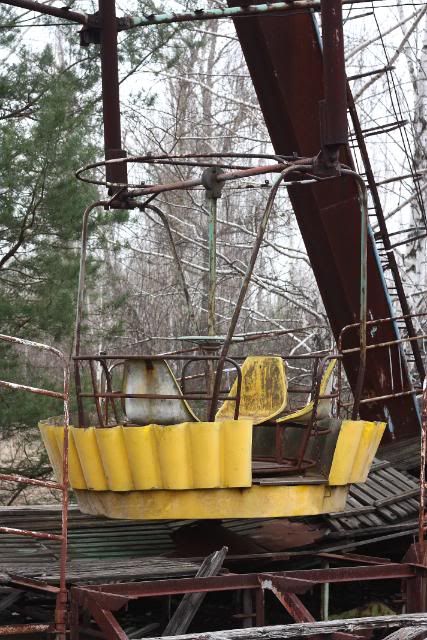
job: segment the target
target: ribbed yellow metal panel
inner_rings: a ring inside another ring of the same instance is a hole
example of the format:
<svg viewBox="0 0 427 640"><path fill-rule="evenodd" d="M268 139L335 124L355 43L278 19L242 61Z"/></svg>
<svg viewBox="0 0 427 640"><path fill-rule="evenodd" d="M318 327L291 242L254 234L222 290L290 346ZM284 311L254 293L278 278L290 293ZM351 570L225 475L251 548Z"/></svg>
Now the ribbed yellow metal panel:
<svg viewBox="0 0 427 640"><path fill-rule="evenodd" d="M374 457L377 450L386 426L385 422L371 422L365 421L363 425L361 438L350 475L349 482L356 483L365 482L367 478Z"/></svg>
<svg viewBox="0 0 427 640"><path fill-rule="evenodd" d="M39 423L39 427L46 450L56 478L58 482L62 482L62 450L59 449L56 434L58 427L45 421ZM63 427L58 428L63 431Z"/></svg>
<svg viewBox="0 0 427 640"><path fill-rule="evenodd" d="M328 480L329 484L336 485L342 485L347 484L353 465L360 442L362 434L362 430L360 427L360 423L347 420L343 421L337 441Z"/></svg>
<svg viewBox="0 0 427 640"><path fill-rule="evenodd" d="M112 497L106 498L105 508L117 512L123 509L135 514L142 509L145 515L128 517L179 518L294 516L326 512L325 504L331 494L330 509L338 511L340 507L335 505L336 487L365 480L385 427L385 423L375 423L359 421L343 421L338 437L327 485L271 486L267 487L251 486L251 460L252 422L244 420L226 420L215 423L186 423L168 426L150 425L145 427L79 428L70 427L70 483L79 493L86 487L93 503L93 492L104 492L123 500L122 508ZM63 427L43 422L40 428L57 479L61 477Z"/></svg>
<svg viewBox="0 0 427 640"><path fill-rule="evenodd" d="M159 520L166 519L198 519L294 517L341 511L345 508L348 487L329 487L324 485L270 486L254 486L250 488L236 489L205 489L182 491L150 491L122 493L110 492L76 491L80 508L83 512L95 515L104 515L111 518Z"/></svg>
<svg viewBox="0 0 427 640"><path fill-rule="evenodd" d="M229 420L222 421L222 468L223 486L227 487L244 486L251 486L252 480L251 456L252 452L252 423L248 420L241 420L237 421Z"/></svg>
<svg viewBox="0 0 427 640"><path fill-rule="evenodd" d="M141 490L158 489L162 487L162 481L157 452L157 445L155 437L155 425L148 425L143 428L127 427L123 427L123 433L134 485L135 489Z"/></svg>
<svg viewBox="0 0 427 640"><path fill-rule="evenodd" d="M180 490L192 488L192 467L191 452L188 428L188 423L183 423L175 425L156 427L155 432L158 450L159 462L162 478L162 488L167 489L180 489Z"/></svg>
<svg viewBox="0 0 427 640"><path fill-rule="evenodd" d="M349 484L353 482L364 482L384 431L385 423L376 423L364 421L360 421L344 420L341 426L328 479L329 484L334 486Z"/></svg>
<svg viewBox="0 0 427 640"><path fill-rule="evenodd" d="M76 489L86 489L87 487L74 441L72 429L70 427L69 431L68 454L68 465L69 481L71 486ZM64 429L62 428L54 427L58 446L62 460L62 456L64 437Z"/></svg>
<svg viewBox="0 0 427 640"><path fill-rule="evenodd" d="M225 481L229 479L223 472L221 462L221 432L223 432L224 427L218 423L200 422L198 423L187 423L187 427L190 437L191 456L192 464L192 488L210 488L226 486ZM240 483L242 482L242 473L236 480Z"/></svg>
<svg viewBox="0 0 427 640"><path fill-rule="evenodd" d="M94 426L86 428L72 428L74 440L84 476L88 489L93 489L97 491L104 491L108 489L108 485L96 439L95 430Z"/></svg>
<svg viewBox="0 0 427 640"><path fill-rule="evenodd" d="M111 490L119 492L158 489L183 490L200 488L239 487L251 486L251 460L252 422L245 420L226 420L222 422L186 423L171 426L150 425L143 427L80 428L70 427L70 485L76 489L93 489L99 491ZM64 426L40 425L49 455L56 474L61 465L62 455L57 445L63 437Z"/></svg>
<svg viewBox="0 0 427 640"><path fill-rule="evenodd" d="M135 489L133 481L123 434L122 426L112 428L95 429L96 440L100 454L107 483L109 489L117 491L129 491Z"/></svg>

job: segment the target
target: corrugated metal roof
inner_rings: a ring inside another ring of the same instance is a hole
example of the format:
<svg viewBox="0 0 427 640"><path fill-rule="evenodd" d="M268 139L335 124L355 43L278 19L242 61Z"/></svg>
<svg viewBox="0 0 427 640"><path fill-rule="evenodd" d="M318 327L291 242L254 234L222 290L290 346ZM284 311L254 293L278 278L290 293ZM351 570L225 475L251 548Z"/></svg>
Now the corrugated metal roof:
<svg viewBox="0 0 427 640"><path fill-rule="evenodd" d="M408 473L397 469L389 461L375 460L367 483L351 487L345 512L310 518L294 519L300 528L304 523L315 534L312 538L313 544L306 546L311 537L295 535L293 544L288 544L286 528L293 529L289 519L273 519L229 520L212 524L212 540L208 541L210 522L206 522L202 542L220 546L231 541L231 553L245 554L245 544L257 544L260 552L287 550L292 546L291 556L317 551L336 550L367 544L374 538L407 535L416 528L418 511L418 480ZM69 511L69 566L71 579L88 581L95 574L118 581L122 575L132 579L171 575L186 575L197 570L197 564L165 557L175 555L203 555L203 544L197 553L193 544L185 544L189 521L121 521L82 514L74 504ZM54 541L39 540L12 535L2 535L0 549L0 573L19 572L29 576L50 575L52 580L56 579L60 545ZM0 519L3 526L60 532L60 510L58 505L36 505L21 507L0 507ZM206 546L206 553L212 551Z"/></svg>
<svg viewBox="0 0 427 640"><path fill-rule="evenodd" d="M394 468L389 461L375 459L366 484L354 485L350 488L346 511L343 513L331 514L324 519L336 530L378 527L382 527L402 521L412 519L418 514L419 494L419 483L414 477L407 473Z"/></svg>
<svg viewBox="0 0 427 640"><path fill-rule="evenodd" d="M378 454L379 458L389 461L396 469L403 470L415 469L419 468L420 462L420 438L418 436L403 441L397 440L386 444L381 447Z"/></svg>
<svg viewBox="0 0 427 640"><path fill-rule="evenodd" d="M68 577L71 582L87 582L103 580L143 579L195 575L199 564L185 560L162 557L175 548L171 535L173 529L168 521L154 522L115 521L82 514L76 506L71 506L69 511L68 552ZM58 564L59 554L59 542L6 534L1 537L0 552L0 572L6 574L16 574L39 578L52 583L58 582L59 576ZM0 519L4 526L56 533L60 532L60 507L55 505L39 505L26 507L0 507Z"/></svg>

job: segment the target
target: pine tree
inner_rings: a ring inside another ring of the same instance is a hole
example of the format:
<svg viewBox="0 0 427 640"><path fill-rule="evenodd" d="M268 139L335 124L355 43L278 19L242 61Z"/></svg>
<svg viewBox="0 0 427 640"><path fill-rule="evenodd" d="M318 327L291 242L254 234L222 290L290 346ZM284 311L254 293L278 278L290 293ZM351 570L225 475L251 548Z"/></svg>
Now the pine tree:
<svg viewBox="0 0 427 640"><path fill-rule="evenodd" d="M36 51L25 39L20 28L0 30L0 164L0 333L24 337L58 346L68 353L71 347L79 261L79 242L83 209L98 196L96 189L75 179L74 172L81 166L99 155L98 136L93 133L96 121L93 114L99 72L97 64L84 59L80 65L75 62L85 56L62 35L67 54L58 58L51 43ZM2 454L0 467L30 475L42 475L49 472L42 446L38 451L34 428L40 418L61 413L61 403L52 399L4 390L0 391L0 435L4 445L13 443L10 456ZM61 382L61 373L51 358L46 359L33 352L19 352L2 343L0 347L0 379L59 389ZM12 10L2 7L0 11L0 25L17 25L19 19ZM33 453L28 457L21 454L28 445ZM103 213L103 223L109 219Z"/></svg>

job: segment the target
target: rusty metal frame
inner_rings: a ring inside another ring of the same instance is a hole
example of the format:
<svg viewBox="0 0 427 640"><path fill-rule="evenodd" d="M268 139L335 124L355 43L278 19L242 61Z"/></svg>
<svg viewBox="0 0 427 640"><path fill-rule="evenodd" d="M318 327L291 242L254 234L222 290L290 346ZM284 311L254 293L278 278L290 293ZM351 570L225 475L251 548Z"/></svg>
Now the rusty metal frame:
<svg viewBox="0 0 427 640"><path fill-rule="evenodd" d="M348 84L347 93L348 107L355 134L365 170L366 176L380 229L379 234L387 253L387 260L391 270L404 320L408 333L409 337L417 335L412 320L418 314L412 314L405 293L396 258L387 228L386 222L376 183L358 115L356 107L349 85ZM425 377L425 370L421 353L417 342L412 342L411 346L420 380Z"/></svg>
<svg viewBox="0 0 427 640"><path fill-rule="evenodd" d="M236 8L227 7L212 9L198 9L194 12L153 14L141 16L127 16L116 18L117 30L122 31L144 26L179 23L204 21L256 16L268 14L283 13L293 14L299 11L308 11L319 12L321 8L320 0L292 0L261 4L250 4ZM17 7L64 19L85 26L88 30L97 31L101 28L96 14L88 14L72 11L67 8L60 8L47 5L31 0L2 0L3 4ZM342 0L342 5L351 5L366 2L366 0ZM90 42L83 40L86 45Z"/></svg>
<svg viewBox="0 0 427 640"><path fill-rule="evenodd" d="M108 403L111 402L116 423L120 424L115 406L115 400L122 401L127 398L154 399L212 400L213 394L208 392L186 392L187 368L191 363L200 362L219 361L219 355L196 355L192 352L188 354L127 355L123 354L82 355L74 356L76 378L80 381L80 365L88 362L92 384L92 392L76 391L79 415L83 415L83 421L78 422L80 427L88 426L82 403L83 398L93 398L100 429L109 426L108 413ZM183 363L181 382L182 393L169 395L153 393L143 394L131 394L120 391L112 391L110 370L117 365L121 365L126 360L162 360L171 362L175 361ZM324 356L315 355L291 356L291 358L312 358L320 363L315 369L312 388L312 397L313 407L308 424L301 427L304 433L296 458L290 458L283 455L282 446L282 431L291 425L276 423L276 450L274 456L253 457L254 462L275 462L274 473L279 474L299 473L315 466L318 460L305 458L305 454L311 438L325 436L331 431L327 428L319 428L317 422L317 411L320 400L339 398L339 392L327 393L320 392L323 375L330 361L341 358L339 354L332 353ZM235 368L237 376L236 396L229 396L229 389L220 390L219 399L235 402L234 419L238 420L241 396L242 378L241 368L237 361L243 357L231 358L227 356L225 360ZM98 389L94 367L94 362L99 362L106 378L106 390ZM270 473L272 469L268 467L264 468L256 468L254 475L265 475L266 472ZM104 413L100 402L101 398L105 400ZM112 366L107 364L107 360L113 360Z"/></svg>
<svg viewBox="0 0 427 640"><path fill-rule="evenodd" d="M396 325L397 321L402 320L406 321L422 317L427 317L427 313L408 314L366 321L365 326L365 339L364 343L365 361L367 352L380 349L395 347L402 367L406 367L405 358L401 351L402 345L406 343L412 344L415 341L427 339L427 333L422 333L400 338L372 344L366 344L366 331L370 328L372 329L381 325L392 324ZM361 346L349 347L343 347L344 339L348 333L353 330L360 330L361 323L353 323L343 327L338 338L339 367L338 378L339 382L338 399L338 411L345 406L349 406L349 403L342 403L341 398L342 365L344 357L354 354L361 353ZM410 384L411 388L392 393L373 396L363 397L363 387L358 397L354 396L353 415L358 416L360 405L374 403L410 395L414 396L422 394L421 389L415 389Z"/></svg>
<svg viewBox="0 0 427 640"><path fill-rule="evenodd" d="M186 355L173 354L142 355L126 355L122 354L114 355L105 354L101 355L84 355L74 356L76 384L76 391L79 419L79 427L86 427L87 423L82 401L83 398L90 398L94 399L99 426L102 428L108 426L108 412L104 417L101 405L99 401L103 399L107 400L105 407L108 408L108 400L113 404L116 421L117 417L115 410L114 400L123 400L127 398L155 399L200 400L212 401L213 395L208 392L185 392L185 368L194 362L210 362L220 360L218 355L197 355L191 354ZM100 362L103 367L104 373L109 371L106 360L120 361L120 365L125 360L164 361L171 362L176 361L184 363L183 374L181 382L182 394L159 394L155 393L139 394L133 394L112 390L107 378L107 390L98 389L94 366L94 362ZM219 398L235 403L234 420L238 419L239 414L242 379L241 366L233 359L228 356L225 360L235 368L237 376L237 384L236 395L228 396L228 389L220 393ZM92 392L83 392L79 386L77 390L77 383L81 383L80 364L89 363L92 387Z"/></svg>
<svg viewBox="0 0 427 640"><path fill-rule="evenodd" d="M250 283L253 271L268 223L278 189L282 182L291 181L305 182L304 178L309 178L309 182L326 179L313 175L314 159L298 158L288 162L283 157L249 154L250 158L274 158L277 164L244 168L234 168L226 173L216 173L216 182L221 185L228 180L236 180L249 176L275 172L279 173L272 186L257 233L256 238L225 339L220 352L213 383L208 419L213 421L216 413L220 392L222 373L247 291ZM144 195L155 195L160 192L191 188L197 185L203 185L203 175L199 179L183 181L166 185L157 185L129 191L130 185L122 183L113 183L108 180L110 176L107 171L107 182L102 183L109 187L113 194L109 201L97 201L87 207L83 215L81 241L81 250L75 327L74 352L76 393L78 398L78 417L81 426L85 424L85 417L81 400L85 396L81 389L80 370L78 364L80 354L87 253L88 247L88 226L90 214L98 207L108 208L114 205L119 189L134 197ZM214 154L196 155L187 154L182 156L144 156L129 158L118 157L113 160L107 160L88 165L75 174L85 181L99 183L84 177L80 174L92 168L125 165L130 162L151 163L156 162L160 164L180 161L191 166L201 166L201 159L208 159L211 166ZM99 404L99 395L96 389L94 395L99 421L102 422L102 413ZM147 204L132 200L132 208L138 208L143 211ZM248 157L246 154L227 153L226 158ZM92 369L92 383L95 384L95 377ZM108 391L104 398L112 397ZM326 178L337 177L333 173ZM353 174L348 168L342 169ZM206 359L214 360L213 356ZM228 169L231 165L225 165Z"/></svg>
<svg viewBox="0 0 427 640"><path fill-rule="evenodd" d="M320 359L318 356L312 356L315 360L316 364L313 378L312 395L313 408L311 414L310 419L306 425L300 425L304 433L296 458L289 458L283 455L282 442L283 431L287 428L296 425L290 422L282 424L277 421L275 425L276 433L276 448L275 457L258 456L254 458L254 461L264 461L275 462L279 467L274 469L274 473L301 473L313 467L317 464L318 460L305 458L306 451L312 437L318 437L325 436L331 432L329 428L319 428L317 422L317 411L320 400L331 398L338 398L338 392L327 394L320 393L322 379L327 366L330 361L340 357L335 354L329 354ZM256 474L263 473L263 470L257 469ZM286 361L286 355L282 358Z"/></svg>
<svg viewBox="0 0 427 640"><path fill-rule="evenodd" d="M248 590L255 595L255 626L264 625L264 590L271 590L296 621L315 621L298 597L317 585L328 583L351 583L357 581L388 580L425 581L427 574L427 566L410 563L389 563L383 564L374 564L333 568L295 570L267 573L233 574L203 578L185 578L117 584L92 585L83 587L77 586L71 588L71 640L80 640L80 616L83 611L90 613L108 640L127 640L127 636L117 619L115 614L132 601L147 597L156 597L195 593L209 593L240 590Z"/></svg>
<svg viewBox="0 0 427 640"><path fill-rule="evenodd" d="M275 150L279 153L289 153L292 149L301 155L312 154L321 144L318 127L313 115L325 92L322 81L323 63L321 40L312 15L307 12L296 15L278 16L274 21L262 16L252 20L235 20L236 29ZM341 183L331 183L330 189L318 184L303 190L296 186L289 188L289 193L331 324L336 340L343 326L359 319L360 298L358 270L359 256L353 240L360 235L360 204L356 187L344 175ZM383 274L378 261L372 234L368 234L369 307L374 317L384 317L391 314L390 301L385 291ZM402 437L418 434L419 418L413 398L401 398L392 403L391 409L393 421L400 426L398 435ZM347 376L354 392L362 376L358 358L347 358L345 363ZM378 405L373 407L362 405L362 417L369 420L382 419ZM342 148L341 159L348 164L352 164L350 148ZM309 69L313 72L313 82L307 83L300 68ZM384 355L377 351L374 366L384 367ZM369 365L364 384L373 378ZM228 0L229 5L238 6L238 0ZM380 392L378 386L373 385L373 392ZM307 42L312 42L312 47L307 46Z"/></svg>
<svg viewBox="0 0 427 640"><path fill-rule="evenodd" d="M10 344L23 346L52 354L59 359L63 368L63 391L59 392L11 382L0 379L0 387L16 391L23 391L63 400L63 411L64 433L62 461L62 478L58 481L40 480L13 474L0 474L0 481L12 482L61 491L61 533L58 534L0 526L0 533L26 536L38 539L53 540L60 542L59 574L60 572L59 587L54 589L56 596L55 617L54 624L27 624L9 625L0 627L0 636L5 635L54 631L58 640L66 640L67 586L66 582L68 531L68 454L69 432L69 387L70 379L68 362L64 354L59 350L48 345L8 335L0 334L0 341ZM52 588L40 582L38 588L52 593Z"/></svg>

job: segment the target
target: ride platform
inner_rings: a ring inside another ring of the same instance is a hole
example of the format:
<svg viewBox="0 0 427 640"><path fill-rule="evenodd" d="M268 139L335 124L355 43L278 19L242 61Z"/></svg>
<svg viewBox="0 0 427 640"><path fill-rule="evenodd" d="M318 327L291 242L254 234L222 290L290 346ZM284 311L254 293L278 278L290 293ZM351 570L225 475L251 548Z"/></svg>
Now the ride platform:
<svg viewBox="0 0 427 640"><path fill-rule="evenodd" d="M259 454L275 434L274 424L254 426L250 420L228 420L211 422L187 422L173 425L117 426L104 428L69 426L69 479L83 513L122 519L216 519L305 516L344 510L350 484L365 482L386 424L364 421L330 420L328 432L321 440L323 449L319 464L303 474L285 476L275 472L278 467L274 462L267 464L253 460L254 452ZM64 426L59 419L49 419L38 424L57 480L61 478ZM292 454L292 440L301 429L289 427L285 447ZM320 446L315 440L313 446ZM257 473L262 466L262 474Z"/></svg>

